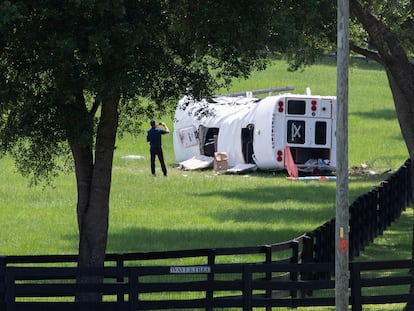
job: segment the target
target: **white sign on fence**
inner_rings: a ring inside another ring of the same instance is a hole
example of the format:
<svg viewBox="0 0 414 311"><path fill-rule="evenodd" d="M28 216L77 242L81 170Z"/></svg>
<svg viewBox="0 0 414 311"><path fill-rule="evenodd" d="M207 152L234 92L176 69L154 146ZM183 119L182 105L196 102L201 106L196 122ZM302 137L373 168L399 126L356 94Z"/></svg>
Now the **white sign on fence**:
<svg viewBox="0 0 414 311"><path fill-rule="evenodd" d="M179 274L186 274L205 273L211 273L211 267L209 266L173 266L175 267L170 267L170 273Z"/></svg>

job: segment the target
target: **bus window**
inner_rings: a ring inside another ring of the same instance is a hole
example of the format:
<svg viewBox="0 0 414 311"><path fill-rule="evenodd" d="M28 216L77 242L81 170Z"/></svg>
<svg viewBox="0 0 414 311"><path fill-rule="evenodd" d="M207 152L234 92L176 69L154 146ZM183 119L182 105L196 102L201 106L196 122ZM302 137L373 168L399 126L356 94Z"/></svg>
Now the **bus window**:
<svg viewBox="0 0 414 311"><path fill-rule="evenodd" d="M299 120L288 120L287 123L287 141L288 143L297 144L305 144L305 121Z"/></svg>
<svg viewBox="0 0 414 311"><path fill-rule="evenodd" d="M319 122L315 122L315 144L320 145L325 145L326 143L326 129L327 127L326 122L318 121Z"/></svg>
<svg viewBox="0 0 414 311"><path fill-rule="evenodd" d="M305 115L306 111L306 101L304 100L288 100L287 107L287 112L288 114L297 115Z"/></svg>
<svg viewBox="0 0 414 311"><path fill-rule="evenodd" d="M253 143L254 125L252 124L248 124L246 128L242 128L241 134L242 146L242 150L243 156L245 163L254 163L253 158L254 151L253 148Z"/></svg>
<svg viewBox="0 0 414 311"><path fill-rule="evenodd" d="M200 154L207 156L213 157L216 149L217 137L219 132L219 128L210 128L200 125L199 130L200 152Z"/></svg>

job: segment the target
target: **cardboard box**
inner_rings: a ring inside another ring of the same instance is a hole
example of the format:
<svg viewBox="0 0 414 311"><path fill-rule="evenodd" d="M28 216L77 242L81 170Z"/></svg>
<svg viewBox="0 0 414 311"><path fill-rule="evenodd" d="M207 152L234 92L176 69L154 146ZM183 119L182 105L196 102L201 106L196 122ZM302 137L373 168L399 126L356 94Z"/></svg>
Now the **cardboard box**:
<svg viewBox="0 0 414 311"><path fill-rule="evenodd" d="M214 166L213 164L214 171L226 171L228 168L228 156L226 152L215 152L214 155Z"/></svg>

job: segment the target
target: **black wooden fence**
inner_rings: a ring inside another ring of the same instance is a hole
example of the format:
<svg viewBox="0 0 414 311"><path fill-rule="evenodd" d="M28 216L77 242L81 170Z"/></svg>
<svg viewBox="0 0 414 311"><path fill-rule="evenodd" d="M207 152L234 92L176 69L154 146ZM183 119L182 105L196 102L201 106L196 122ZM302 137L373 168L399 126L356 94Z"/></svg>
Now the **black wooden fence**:
<svg viewBox="0 0 414 311"><path fill-rule="evenodd" d="M2 296L0 303L0 310L8 311L97 310L175 310L179 309L194 310L205 310L235 308L247 310L258 307L269 309L273 307L328 306L335 306L334 279L324 279L304 280L299 276L311 273L332 274L334 270L334 263L303 263L299 264L227 264L188 266L107 267L102 269L81 270L76 268L48 267L0 267L0 276L4 281L0 289ZM352 276L350 284L351 293L349 303L354 311L361 311L364 304L377 304L405 302L409 299L409 285L412 281L412 276L408 272L412 265L411 260L404 261L350 263L350 271ZM103 301L97 303L75 302L74 297L78 292L87 293L97 293L103 296ZM81 275L99 275L104 277L104 282L93 284L80 284L75 281ZM287 295L276 295L286 291L298 291L303 294L294 297ZM298 277L283 280L277 277L286 273L293 274ZM381 288L381 290L366 291L370 288ZM311 290L315 295L304 295ZM273 275L269 280L267 274ZM397 284L399 289L394 289Z"/></svg>
<svg viewBox="0 0 414 311"><path fill-rule="evenodd" d="M335 220L332 219L317 229L291 241L256 247L207 249L161 252L114 254L107 255L105 268L82 270L76 268L77 255L7 256L0 257L0 310L10 311L65 310L134 310L189 309L238 308L249 310L254 307L270 308L280 306L292 307L301 306L334 306L334 236ZM358 198L350 207L350 258L357 256L363 248L386 229L401 213L407 206L411 191L409 173L411 162L407 161L398 171L371 191ZM351 291L350 304L354 310L362 310L362 304L380 304L407 301L412 277L410 271L413 263L408 261L370 263L350 263L351 278L350 287ZM103 302L94 304L75 302L76 293L97 293L103 297ZM103 276L105 282L96 284L76 282L77 277L86 275ZM191 265L170 264L176 259L179 264L184 258L191 259Z"/></svg>
<svg viewBox="0 0 414 311"><path fill-rule="evenodd" d="M369 192L358 197L349 207L350 219L349 226L350 230L349 235L350 259L357 257L364 248L376 237L382 234L391 223L397 219L409 204L411 199L411 192L410 171L411 163L408 159L395 173L383 181L376 187ZM309 246L310 244L313 250L305 249L311 253L306 255L312 262L333 262L335 258L335 219L333 218L321 226L311 232L305 234L305 239L310 239Z"/></svg>

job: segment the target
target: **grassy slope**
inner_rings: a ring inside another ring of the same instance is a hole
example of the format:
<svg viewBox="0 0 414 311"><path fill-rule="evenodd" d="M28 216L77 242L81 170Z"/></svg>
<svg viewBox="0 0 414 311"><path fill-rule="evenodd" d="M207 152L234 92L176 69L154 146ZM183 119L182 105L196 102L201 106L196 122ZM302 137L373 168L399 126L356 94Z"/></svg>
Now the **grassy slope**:
<svg viewBox="0 0 414 311"><path fill-rule="evenodd" d="M289 240L313 229L335 215L335 183L297 182L286 180L284 174L257 173L244 176L216 176L213 171L185 172L172 168L176 163L173 152L172 134L164 138L164 151L169 168L169 178L151 178L149 170L148 147L143 135L125 137L117 143L114 162L108 252L165 250L210 247L256 245ZM28 188L26 180L15 173L10 159L1 159L0 164L2 171L0 178L0 221L0 254L33 254L76 253L77 247L76 218L75 214L76 188L73 175L62 176L57 179L54 188ZM358 166L365 161L375 172L382 172L389 168L395 169L403 163L407 155L399 130L384 72L371 64L358 63L350 70L349 147L350 166ZM292 73L286 71L286 63L277 60L268 70L254 74L249 81L236 82L231 91L251 90L290 85L294 86L297 93L304 93L307 86L311 87L313 94L335 95L336 68L331 61L309 68L305 71ZM377 175L370 178L352 178L350 186L351 200L360 194L367 191L384 176ZM140 160L127 160L122 157L133 154L145 156ZM171 119L166 118L167 123L172 127Z"/></svg>

